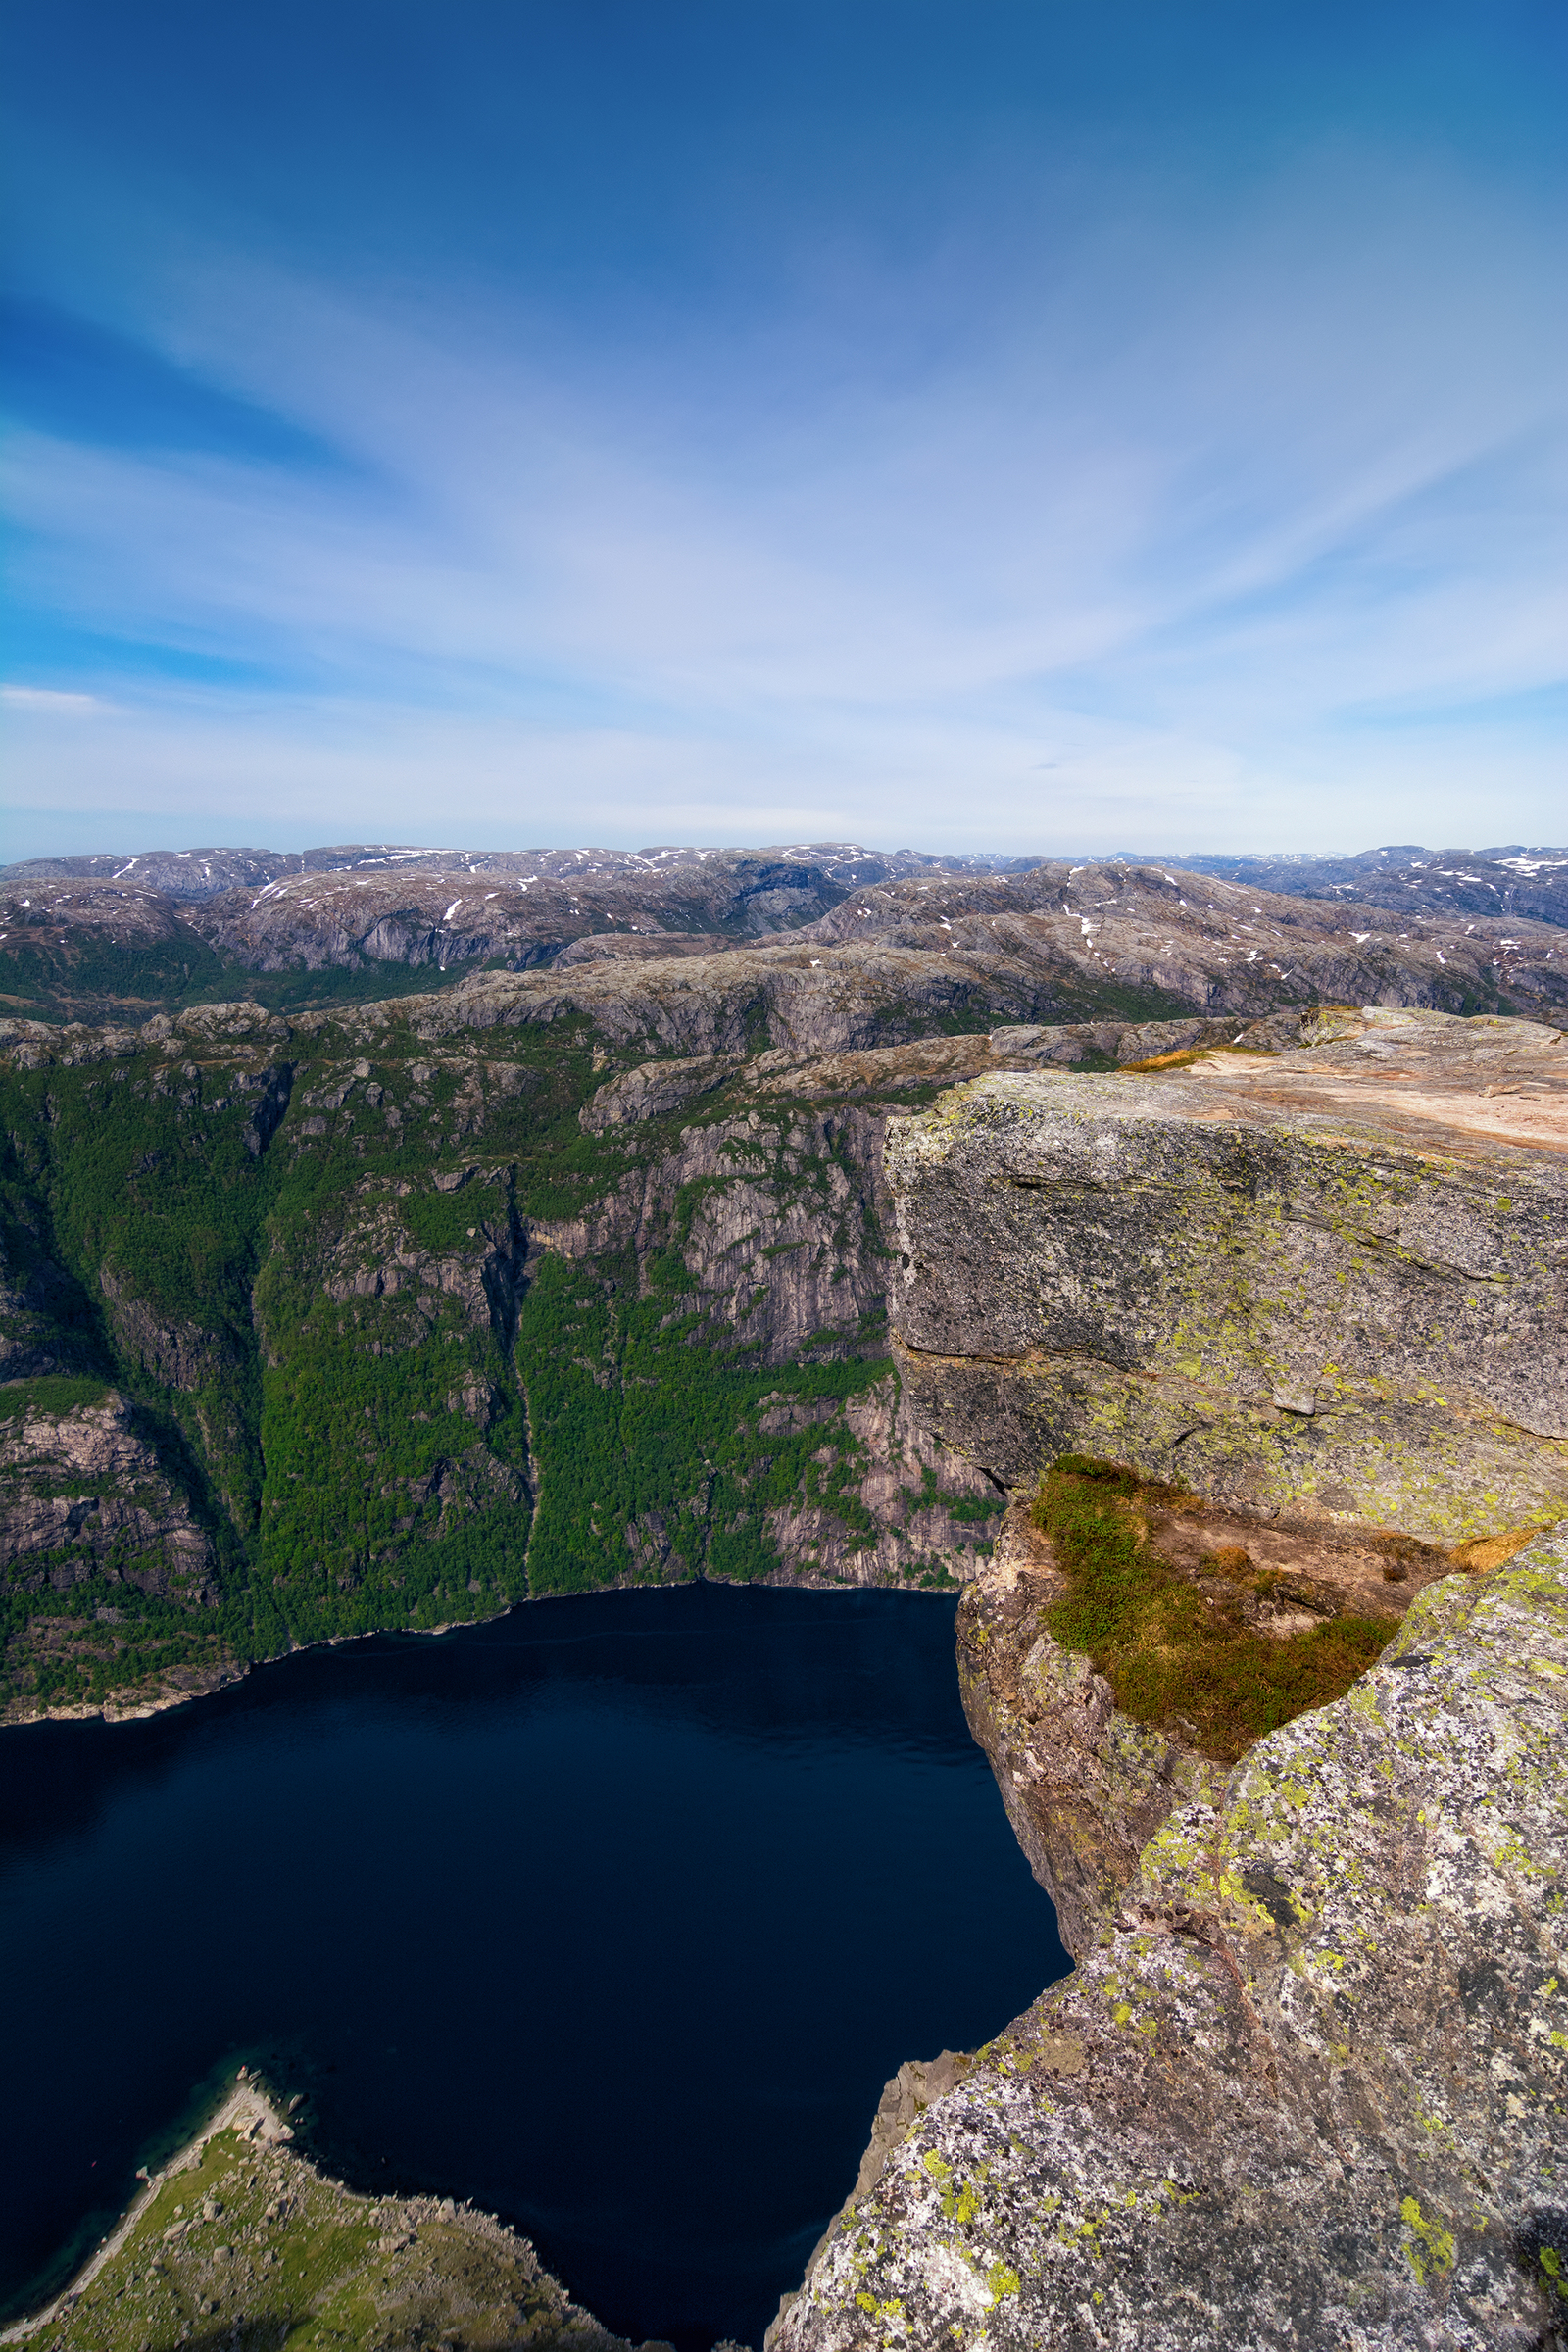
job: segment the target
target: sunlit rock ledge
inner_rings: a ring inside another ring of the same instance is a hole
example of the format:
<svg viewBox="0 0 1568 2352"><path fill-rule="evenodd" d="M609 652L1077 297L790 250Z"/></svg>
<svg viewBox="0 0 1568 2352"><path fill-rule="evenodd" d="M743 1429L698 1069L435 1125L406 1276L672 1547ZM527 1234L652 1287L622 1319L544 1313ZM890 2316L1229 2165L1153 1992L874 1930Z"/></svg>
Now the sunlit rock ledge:
<svg viewBox="0 0 1568 2352"><path fill-rule="evenodd" d="M1448 1543L1555 1519L1568 1509L1568 1044L1539 1024L1378 1009L1319 1016L1311 1043L1279 1054L1207 1052L1166 1069L1102 1079L1029 1072L981 1077L891 1130L886 1158L903 1260L893 1316L903 1373L929 1427L1012 1489L1032 1484L1042 1461L1082 1450L1270 1509L1305 1509Z"/></svg>

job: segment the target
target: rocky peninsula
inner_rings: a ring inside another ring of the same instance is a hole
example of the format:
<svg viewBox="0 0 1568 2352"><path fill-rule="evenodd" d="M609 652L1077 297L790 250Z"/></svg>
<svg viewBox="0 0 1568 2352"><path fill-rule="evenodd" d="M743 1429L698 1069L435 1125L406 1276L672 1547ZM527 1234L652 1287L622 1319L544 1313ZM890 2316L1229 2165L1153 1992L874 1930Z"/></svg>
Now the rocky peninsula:
<svg viewBox="0 0 1568 2352"><path fill-rule="evenodd" d="M62 2295L38 2314L0 2332L0 2342L27 2344L42 2352L130 2352L217 2343L267 2352L291 2344L368 2348L419 2344L491 2348L521 2343L545 2352L633 2352L578 2306L540 2263L531 2244L490 2216L449 2199L366 2196L326 2177L293 2145L294 2132L265 2088L242 2068L236 2087L194 2139L149 2180L120 2225ZM670 2352L653 2343L641 2352Z"/></svg>

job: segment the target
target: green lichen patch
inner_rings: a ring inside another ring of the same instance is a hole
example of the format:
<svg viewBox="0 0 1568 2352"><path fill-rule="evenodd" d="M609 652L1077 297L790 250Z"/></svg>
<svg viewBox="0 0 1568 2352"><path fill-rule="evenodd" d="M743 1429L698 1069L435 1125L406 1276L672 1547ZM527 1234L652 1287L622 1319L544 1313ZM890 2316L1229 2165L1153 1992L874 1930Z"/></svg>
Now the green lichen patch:
<svg viewBox="0 0 1568 2352"><path fill-rule="evenodd" d="M1307 1709L1342 1696L1384 1648L1393 1630L1386 1619L1346 1614L1278 1638L1246 1625L1237 1608L1208 1596L1152 1550L1139 1510L1140 1497L1169 1502L1182 1491L1151 1486L1121 1466L1067 1454L1044 1475L1033 1510L1034 1522L1051 1537L1069 1590L1046 1614L1047 1629L1063 1647L1086 1654L1111 1684L1118 1709L1138 1722L1175 1726L1204 1754L1232 1762L1261 1737Z"/></svg>

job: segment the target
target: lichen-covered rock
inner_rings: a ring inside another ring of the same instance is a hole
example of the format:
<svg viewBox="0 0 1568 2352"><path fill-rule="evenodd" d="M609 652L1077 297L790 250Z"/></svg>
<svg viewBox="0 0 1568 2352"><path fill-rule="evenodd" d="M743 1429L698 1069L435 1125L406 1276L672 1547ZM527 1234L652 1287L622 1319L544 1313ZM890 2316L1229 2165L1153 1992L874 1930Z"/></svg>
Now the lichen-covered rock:
<svg viewBox="0 0 1568 2352"><path fill-rule="evenodd" d="M960 2082L920 2114L861 2203L834 2226L799 2297L771 2331L774 2352L843 2352L858 2346L1135 2347L1141 2352L1481 2352L1560 2344L1568 2312L1568 1963L1563 1952L1568 1778L1568 1537L1552 1534L1485 1578L1447 1578L1421 1592L1382 1661L1344 1697L1274 1732L1231 1771L1179 1788L1134 1878L1096 1919L1076 1971L982 2051Z"/></svg>
<svg viewBox="0 0 1568 2352"><path fill-rule="evenodd" d="M1277 1508L1310 1506L1446 1542L1557 1518L1568 1504L1568 1060L1560 1035L1529 1023L1375 1012L1322 1023L1315 1043L1278 1055L1207 1054L1195 1067L1142 1076L994 1075L958 1089L891 1132L887 1155L902 1251L893 1311L906 1373L934 1431L1013 1488L1031 1482L1042 1460L1079 1449Z"/></svg>

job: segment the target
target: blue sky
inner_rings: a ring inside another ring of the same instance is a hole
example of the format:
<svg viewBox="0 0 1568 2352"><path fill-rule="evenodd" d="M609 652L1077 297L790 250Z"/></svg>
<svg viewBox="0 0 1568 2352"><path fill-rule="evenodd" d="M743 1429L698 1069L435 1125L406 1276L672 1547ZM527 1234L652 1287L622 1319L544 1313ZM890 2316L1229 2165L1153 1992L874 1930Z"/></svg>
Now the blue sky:
<svg viewBox="0 0 1568 2352"><path fill-rule="evenodd" d="M4 18L6 634L0 679L7 851L396 837L496 844L829 838L1014 850L1291 848L1564 839L1564 17L1555 5L1048 0L315 0L245 11L158 0L11 0Z"/></svg>

